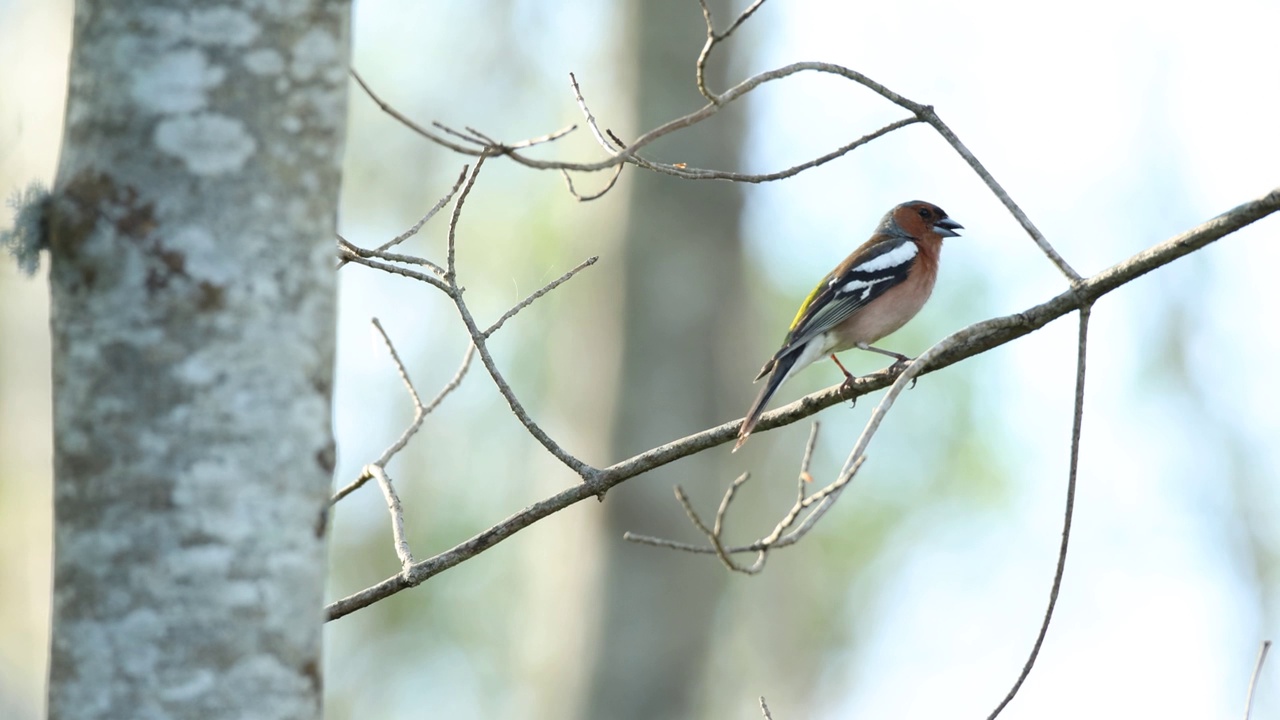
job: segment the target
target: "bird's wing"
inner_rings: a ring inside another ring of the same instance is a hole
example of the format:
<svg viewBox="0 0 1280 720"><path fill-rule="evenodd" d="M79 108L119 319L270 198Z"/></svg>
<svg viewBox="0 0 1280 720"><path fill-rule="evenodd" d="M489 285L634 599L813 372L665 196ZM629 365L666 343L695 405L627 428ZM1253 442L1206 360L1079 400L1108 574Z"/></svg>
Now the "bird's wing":
<svg viewBox="0 0 1280 720"><path fill-rule="evenodd" d="M814 338L832 329L888 290L906 280L918 254L918 249L915 243L907 239L892 237L864 245L821 281L802 305L776 358L804 345Z"/></svg>

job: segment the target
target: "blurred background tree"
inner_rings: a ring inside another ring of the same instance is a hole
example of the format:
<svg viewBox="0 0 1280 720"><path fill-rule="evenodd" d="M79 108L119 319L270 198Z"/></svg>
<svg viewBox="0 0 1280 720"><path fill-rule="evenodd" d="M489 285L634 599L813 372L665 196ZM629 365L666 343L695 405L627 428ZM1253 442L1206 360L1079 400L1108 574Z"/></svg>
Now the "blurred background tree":
<svg viewBox="0 0 1280 720"><path fill-rule="evenodd" d="M738 472L754 472L729 535L751 538L789 503L806 424L758 435L736 456L716 451L614 489L603 504L583 502L440 577L327 627L327 715L338 717L618 717L641 708L662 717L753 717L761 693L779 718L986 716L1020 668L1042 612L1057 547L1069 426L1074 324L1067 322L924 379L896 405L856 482L820 530L753 578L729 576L713 561L623 544L622 529L696 540L669 491L679 481L704 508ZM897 202L915 197L939 203L969 229L948 245L935 301L888 345L914 355L953 328L1026 307L1060 290L1060 279L967 168L926 128L912 128L786 182L746 187L678 181L628 170L614 191L594 203L574 203L554 175L488 162L460 225L459 261L472 305L488 319L590 254L602 261L511 323L493 341L498 360L537 419L585 460L599 465L742 413L756 389L748 381L775 346L801 297ZM1276 636L1275 603L1277 381L1261 370L1241 379L1242 359L1275 357L1279 340L1260 319L1277 317L1269 266L1279 260L1273 218L1109 296L1096 309L1076 542L1058 615L1036 673L1004 717L1238 717L1258 640ZM773 0L711 61L717 87L790 60L821 59L853 67L913 98L934 104L1080 271L1089 273L1275 186L1277 97L1256 93L1280 10L1265 0L1238 0L1175 13L1149 2L1029 9L1017 3L852 6L816 0ZM700 102L692 83L702 24L697 3L525 2L358 4L354 66L403 113L515 140L581 121L565 80L575 70L596 116L626 139ZM39 716L49 581L47 359L44 287L0 266L0 717ZM416 552L441 550L575 480L530 439L477 368L394 465ZM425 394L452 376L467 344L452 306L430 289L350 266L342 271L338 392L339 484L396 438L412 411L380 346L368 340L368 317L381 317ZM830 78L803 76L773 84L695 133L653 148L663 159L758 172L793 165L900 116L868 93ZM70 24L66 3L0 3L0 190L52 172ZM341 214L345 236L371 246L409 227L451 185L463 160L412 135L353 93ZM397 572L381 496L366 487L335 512L330 597L342 596ZM826 410L814 476L832 476L870 409ZM839 381L838 372L818 364L783 390L779 402ZM596 144L582 131L540 152L546 157L599 158ZM1280 674L1273 662L1262 679L1257 718L1276 712ZM444 226L437 220L405 250L439 256ZM1214 99L1240 97L1264 107L1237 114ZM883 363L851 354L852 371L875 371Z"/></svg>

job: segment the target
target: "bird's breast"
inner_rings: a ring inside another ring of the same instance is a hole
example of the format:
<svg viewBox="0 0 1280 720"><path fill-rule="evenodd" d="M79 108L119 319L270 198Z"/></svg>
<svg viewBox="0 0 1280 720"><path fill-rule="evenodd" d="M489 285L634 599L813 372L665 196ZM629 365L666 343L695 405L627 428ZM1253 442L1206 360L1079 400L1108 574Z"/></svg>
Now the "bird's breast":
<svg viewBox="0 0 1280 720"><path fill-rule="evenodd" d="M915 273L854 314L837 327L834 334L839 338L839 347L837 351L847 349L862 343L873 343L899 329L917 314L931 295L934 277L933 273Z"/></svg>

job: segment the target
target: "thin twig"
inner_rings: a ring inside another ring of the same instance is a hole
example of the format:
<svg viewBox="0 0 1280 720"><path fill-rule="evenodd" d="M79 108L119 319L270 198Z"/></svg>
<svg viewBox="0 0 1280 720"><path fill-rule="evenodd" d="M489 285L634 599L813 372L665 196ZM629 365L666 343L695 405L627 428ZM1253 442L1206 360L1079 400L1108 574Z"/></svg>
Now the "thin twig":
<svg viewBox="0 0 1280 720"><path fill-rule="evenodd" d="M1244 720L1250 720L1256 688L1268 653L1272 643L1272 640L1264 640L1260 646L1254 669L1249 684L1244 716Z"/></svg>
<svg viewBox="0 0 1280 720"><path fill-rule="evenodd" d="M481 156L477 160L456 200L448 226L447 241L446 268L445 280L454 291L454 298L457 302L461 297L461 291L456 282L456 260L455 256L456 244L456 232L462 208L473 186L484 163L485 157Z"/></svg>
<svg viewBox="0 0 1280 720"><path fill-rule="evenodd" d="M587 106L575 74L569 74L575 98L599 144L611 156L606 160L594 163L582 163L536 160L524 156L505 145L487 145L479 150L453 143L415 124L382 100L353 69L352 74L362 88L383 110L409 128L429 139L462 154L483 156L501 154L527 167L568 171L595 172L627 163L636 164L651 170L687 179L724 179L742 182L766 182L791 176L834 159L874 138L921 120L931 125L971 167L1005 206L1043 252L1074 285L1082 278L1060 255L1003 188L942 120L932 107L908 99L857 71L835 64L809 61L794 63L749 77L722 94L715 95L706 88L702 67L717 37L712 29L709 11L703 0L703 13L708 25L709 40L699 60L698 87L710 101L702 108L653 128L620 150L611 145ZM914 117L886 126L872 135L817 158L777 172L753 174L694 169L675 164L657 163L639 158L638 151L659 138L708 119L722 107L746 95L761 85L802 72L815 72L837 75L868 88L890 102L910 111ZM763 0L756 0L719 39L726 37L761 6ZM613 186L612 181L601 193L579 199L594 199Z"/></svg>
<svg viewBox="0 0 1280 720"><path fill-rule="evenodd" d="M468 167L464 165L451 190L444 196L414 225L405 232L373 250L373 254L379 256L387 250L403 242L413 236L450 201L457 192L468 172ZM342 268L350 260L340 259L338 269Z"/></svg>
<svg viewBox="0 0 1280 720"><path fill-rule="evenodd" d="M1280 187L1264 196L1241 205L1168 240L1157 244L1081 282L1073 289L1022 312L980 322L956 332L943 341L948 348L919 370L918 376L929 373L1022 337L1147 273L1195 251L1258 220L1280 210ZM325 616L331 621L423 582L483 552L533 524L569 506L595 496L631 478L706 449L734 441L742 419L736 419L652 449L593 473L588 469L587 480L537 502L447 550L415 563L407 575L397 575L329 604ZM755 432L805 419L820 410L885 387L893 381L893 373L883 372L856 379L848 388L832 387L764 415ZM473 336L480 333L472 327Z"/></svg>
<svg viewBox="0 0 1280 720"><path fill-rule="evenodd" d="M626 165L620 164L616 166L612 175L606 184L598 192L587 194L581 194L576 190L570 173L566 170L561 170L562 175L566 183L568 191L573 197L581 202L586 202L598 199L602 197L612 189L620 177L623 169Z"/></svg>
<svg viewBox="0 0 1280 720"><path fill-rule="evenodd" d="M455 374L437 394L424 408L424 415L429 414L437 408L447 396L459 387L468 372L476 350L474 344L469 344L459 367Z"/></svg>
<svg viewBox="0 0 1280 720"><path fill-rule="evenodd" d="M385 498L391 518L393 541L396 553L401 565L402 573L407 573L414 563L405 535L403 512L399 498L393 487L391 480L381 465L367 465L364 471L376 478Z"/></svg>
<svg viewBox="0 0 1280 720"><path fill-rule="evenodd" d="M1082 429L1086 368L1088 326L1092 305L1084 305L1080 310L1075 394L1068 479L1061 542L1048 604L1036 639L1028 657L1016 681L1005 697L989 716L987 720L994 720L1014 698L1032 670L1047 634L1062 584L1068 551L1078 476L1079 456Z"/></svg>
<svg viewBox="0 0 1280 720"><path fill-rule="evenodd" d="M759 696L759 703L762 713L764 720L772 720L772 716L764 696Z"/></svg>
<svg viewBox="0 0 1280 720"><path fill-rule="evenodd" d="M617 149L611 145L605 134L599 126L595 117L588 107L575 73L570 71L569 75L575 99L593 136L606 152L612 155L617 154Z"/></svg>
<svg viewBox="0 0 1280 720"><path fill-rule="evenodd" d="M554 440L533 420L503 376L489 350L483 333L480 329L460 293L454 297L455 304L486 369L513 413L530 434L552 455L585 480L595 476L599 471L574 456L562 447Z"/></svg>
<svg viewBox="0 0 1280 720"><path fill-rule="evenodd" d="M416 256L387 252L382 250L368 249L355 245L339 234L338 238L340 263L344 264L352 261L351 255L362 258L383 260L384 261L415 265L426 267L438 276L443 277L445 274L445 270L432 261Z"/></svg>
<svg viewBox="0 0 1280 720"><path fill-rule="evenodd" d="M387 333L377 318L373 318L372 325L381 336L387 348L402 382L410 396L414 409L413 421L403 432L398 440L386 449L373 464L383 466L397 453L404 448L421 426L427 411L408 374L407 369L404 364Z"/></svg>
<svg viewBox="0 0 1280 720"><path fill-rule="evenodd" d="M432 121L431 125L437 129L445 133L464 141L478 146L482 149L489 147L493 144L491 140L477 133L468 127L465 132L457 130L437 121Z"/></svg>
<svg viewBox="0 0 1280 720"><path fill-rule="evenodd" d="M593 134L610 156L606 159L594 162L573 162L530 158L508 146L476 148L452 142L412 121L387 103L353 70L352 75L365 93L387 114L405 127L429 140L461 154L478 157L500 154L525 167L542 170L563 170L579 172L597 172L613 168L626 163L641 164L637 157L640 150L660 138L703 121L714 115L724 106L742 98L761 85L803 72L815 72L838 75L868 88L885 99L906 109L920 121L925 120L925 105L913 102L854 70L830 63L812 62L799 62L749 77L718 96L720 104L710 103L692 112L669 121L645 133L624 148L618 149L610 145L601 129L587 110L575 77L571 75L571 84L575 88L575 100L588 117ZM771 176L787 176L785 172L755 175L739 175L732 178L746 182L762 182ZM684 169L674 165L653 163L651 169L680 177ZM723 178L715 173L689 176L698 179ZM804 163L802 167L812 167L813 163Z"/></svg>
<svg viewBox="0 0 1280 720"><path fill-rule="evenodd" d="M715 33L711 11L706 0L699 0L703 14L706 31L706 41L695 64L696 83L700 93L713 103L719 103L719 98L707 88L705 80L705 68L713 48L719 43L727 39L737 30L739 26L752 16L766 0L757 0L740 14L723 33Z"/></svg>
<svg viewBox="0 0 1280 720"><path fill-rule="evenodd" d="M522 149L552 142L564 137L577 130L578 126L574 123L561 129L539 136L507 144L507 147L513 149Z"/></svg>
<svg viewBox="0 0 1280 720"><path fill-rule="evenodd" d="M384 112L407 128L440 145L461 154L475 156L484 155L483 151L451 142L419 125L401 113L375 93L362 77L355 69L351 68L348 72L369 98Z"/></svg>
<svg viewBox="0 0 1280 720"><path fill-rule="evenodd" d="M1073 284L1079 282L1082 278L1053 247L1025 213L1012 199L1009 195L977 158L958 138L956 134L940 119L932 107L923 108L922 119L934 128L970 166L996 197L1000 200L1046 256Z"/></svg>
<svg viewBox="0 0 1280 720"><path fill-rule="evenodd" d="M770 534L748 545L730 548L724 546L721 539L724 519L737 490L749 478L746 473L738 477L727 490L717 511L714 527L708 530L678 486L675 492L691 521L711 542L711 547L700 546L628 532L623 535L625 541L693 553L714 553L729 570L751 575L757 574L764 569L769 551L795 544L807 534L857 472L865 460L865 455L859 457L852 465L841 472L834 481L811 495L804 495L812 456L816 446L819 424L815 422L812 426L800 467L798 497L793 505L776 524ZM755 551L757 555L751 566L742 566L732 561L731 555ZM810 513L793 528L804 512L811 508Z"/></svg>
<svg viewBox="0 0 1280 720"><path fill-rule="evenodd" d="M724 553L730 555L753 552L759 554L750 569L741 571L749 574L756 574L763 567L768 552L793 545L803 539L830 505L829 500L843 489L860 468L866 456L862 456L853 467L853 472L841 475L833 482L794 505L778 523L770 534L747 545L723 548ZM697 554L716 554L715 548L627 532L622 538L630 542ZM803 512L811 507L815 509L791 529Z"/></svg>
<svg viewBox="0 0 1280 720"><path fill-rule="evenodd" d="M712 550L726 567L732 571L753 574L759 571L746 567L740 566L733 561L723 544L722 537L724 516L733 500L739 487L749 479L749 473L743 473L734 480L726 491L716 513L713 527L708 529L696 512L680 485L675 486L676 497L694 526L708 538L712 545ZM764 562L760 562L761 568Z"/></svg>
<svg viewBox="0 0 1280 720"><path fill-rule="evenodd" d="M713 46L729 36L763 4L763 0L757 0L742 13L724 33L715 33L709 8L704 0L700 0L707 28L707 41L697 62L697 82L700 92L710 101L700 109L669 121L645 133L621 150L611 145L587 106L575 74L570 74L574 96L595 138L610 157L606 160L590 163L539 160L527 157L515 151L516 146L504 145L491 141L479 149L457 144L418 125L383 101L353 69L352 75L363 90L385 112L408 128L430 140L459 153L481 157L501 154L526 167L564 171L570 192L580 200L591 200L601 196L614 186L620 169L602 191L589 196L575 192L567 171L595 172L629 163L685 179L719 179L757 183L786 178L835 159L871 140L915 122L927 122L953 147L1001 201L1043 252L1074 285L1082 278L1060 255L1003 188L940 118L932 107L908 99L857 71L835 64L809 61L795 63L751 76L721 94L713 94L705 85L705 64ZM764 84L803 72L816 72L837 75L868 88L890 102L910 111L913 116L886 126L876 132L817 158L775 172L751 174L689 168L684 164L659 163L639 158L639 150L661 137L704 121L729 104ZM475 144L480 141L440 125L442 129Z"/></svg>
<svg viewBox="0 0 1280 720"><path fill-rule="evenodd" d="M789 178L802 172L828 163L843 156L856 149L892 132L924 121L916 117L909 117L891 123L823 155L779 171L757 174L705 169L647 161L639 162L643 167L683 179L698 180L724 180L747 183L763 183Z"/></svg>
<svg viewBox="0 0 1280 720"><path fill-rule="evenodd" d="M553 440L530 416L498 368L486 342L487 334L479 328L463 296L463 289L456 283L456 240L457 228L462 210L484 161L482 156L477 161L456 201L448 228L446 279L453 291L451 296L482 362L503 397L507 402L513 413L531 435L537 440L555 457L586 481L599 471L574 456Z"/></svg>
<svg viewBox="0 0 1280 720"><path fill-rule="evenodd" d="M599 256L592 256L542 288L527 297L505 313L487 329L481 334L487 339L495 332L508 320L533 302L555 289L581 271L599 261Z"/></svg>
<svg viewBox="0 0 1280 720"><path fill-rule="evenodd" d="M616 154L617 150L609 141L605 133L601 129L587 104L575 74L571 72L570 77L571 85L575 99L593 136L606 152L611 155ZM625 163L618 163L614 172L607 183L597 192L587 195L580 194L575 190L572 179L568 170L561 170L566 182L570 193L578 200L584 202L600 198L612 189L616 184L622 173ZM616 143L616 136L609 133Z"/></svg>
<svg viewBox="0 0 1280 720"><path fill-rule="evenodd" d="M740 15L725 33L716 35L706 0L700 0L707 26L708 39L697 65L697 85L710 102L698 110L667 122L647 132L621 150L610 144L587 106L575 74L570 74L574 96L594 136L611 158L597 163L577 163L535 160L521 155L505 145L489 144L478 150L451 143L417 125L382 101L353 69L352 74L365 92L385 111L400 122L431 140L463 154L483 156L502 154L527 167L592 172L629 163L686 179L725 179L743 182L766 182L791 176L839 157L869 140L921 120L931 125L971 167L1000 200L1051 262L1075 285L1082 278L1062 257L997 181L939 117L932 107L909 100L859 72L839 65L817 62L798 62L751 76L718 96L705 86L704 65L712 47L730 34L764 3L758 0ZM911 112L914 117L886 126L872 135L817 158L780 171L760 174L733 173L689 168L681 164L656 163L639 158L637 151L660 137L704 121L724 106L742 97L764 83L781 79L800 72L817 72L837 75L864 86L889 101ZM580 199L595 199L614 186L611 181L603 191L593 196L574 195Z"/></svg>
<svg viewBox="0 0 1280 720"><path fill-rule="evenodd" d="M451 297L455 294L453 289L443 280L436 276L411 270L400 266L363 257L356 253L349 244L340 245L339 252L340 257L349 262L392 274L399 275L424 282L440 290Z"/></svg>
<svg viewBox="0 0 1280 720"><path fill-rule="evenodd" d="M464 355L462 365L454 376L428 405L424 406L395 347L378 319L374 318L371 323L383 339L398 373L410 396L414 409L414 415L410 424L396 441L371 465L384 466L404 447L421 426L426 416L436 408L461 382L470 364L474 349L470 345ZM368 472L367 467L357 478L334 494L330 501L331 506L356 490L374 476Z"/></svg>

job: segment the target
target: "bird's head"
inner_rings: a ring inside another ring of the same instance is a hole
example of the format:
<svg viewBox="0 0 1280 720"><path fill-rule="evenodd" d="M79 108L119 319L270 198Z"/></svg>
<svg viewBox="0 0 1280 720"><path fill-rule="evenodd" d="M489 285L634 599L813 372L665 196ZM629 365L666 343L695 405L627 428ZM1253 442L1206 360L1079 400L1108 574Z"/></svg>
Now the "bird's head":
<svg viewBox="0 0 1280 720"><path fill-rule="evenodd" d="M940 239L946 237L959 237L956 231L964 227L952 219L938 206L922 201L910 201L896 206L882 220L881 227L884 231L918 240L924 239L931 234Z"/></svg>

